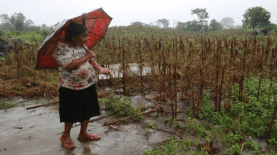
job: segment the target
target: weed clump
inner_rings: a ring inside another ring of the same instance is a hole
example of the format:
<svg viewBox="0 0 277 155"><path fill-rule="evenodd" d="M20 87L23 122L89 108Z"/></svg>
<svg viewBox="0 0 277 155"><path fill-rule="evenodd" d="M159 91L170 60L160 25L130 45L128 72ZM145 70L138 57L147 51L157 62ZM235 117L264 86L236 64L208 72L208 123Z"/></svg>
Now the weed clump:
<svg viewBox="0 0 277 155"><path fill-rule="evenodd" d="M111 111L115 113L116 116L120 117L133 116L135 117L132 118L135 120L142 120L143 118L143 116L135 116L134 115L141 113L140 109L132 106L131 103L131 99L128 97L123 96L121 99L118 97L113 94L115 93L110 93L110 94L107 98L99 99L99 104L105 106L105 108L107 111Z"/></svg>

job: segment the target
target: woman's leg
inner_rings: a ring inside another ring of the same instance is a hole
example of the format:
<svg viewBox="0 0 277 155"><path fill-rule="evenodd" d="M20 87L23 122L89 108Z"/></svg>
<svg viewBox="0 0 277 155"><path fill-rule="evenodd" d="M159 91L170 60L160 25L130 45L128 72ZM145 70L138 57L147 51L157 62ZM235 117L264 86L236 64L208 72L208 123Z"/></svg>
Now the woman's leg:
<svg viewBox="0 0 277 155"><path fill-rule="evenodd" d="M61 142L67 144L67 146L65 147L69 148L76 147L74 144L74 143L70 137L70 131L73 125L73 122L67 122L69 123L65 123L64 127L64 131L62 136L60 138Z"/></svg>
<svg viewBox="0 0 277 155"><path fill-rule="evenodd" d="M64 132L62 136L65 137L69 137L70 139L70 131L73 125L73 122L70 122L66 123L65 121Z"/></svg>
<svg viewBox="0 0 277 155"><path fill-rule="evenodd" d="M87 128L89 121L90 120L84 120L81 124L80 134L78 135L86 135L87 133Z"/></svg>
<svg viewBox="0 0 277 155"><path fill-rule="evenodd" d="M100 137L100 135L91 134L87 133L87 128L89 121L90 120L85 120L81 123L81 127L80 132L78 138L79 139L99 139Z"/></svg>

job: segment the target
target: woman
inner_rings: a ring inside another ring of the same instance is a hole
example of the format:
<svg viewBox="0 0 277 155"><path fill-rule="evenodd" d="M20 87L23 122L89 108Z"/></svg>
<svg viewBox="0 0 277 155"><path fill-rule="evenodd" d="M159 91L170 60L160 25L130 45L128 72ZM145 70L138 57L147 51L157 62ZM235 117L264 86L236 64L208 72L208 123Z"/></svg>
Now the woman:
<svg viewBox="0 0 277 155"><path fill-rule="evenodd" d="M80 122L81 124L80 132L78 138L79 139L84 139L95 140L100 139L100 135L91 134L87 133L87 128L90 118L96 116L100 115L98 100L95 84L97 81L94 68L95 68L102 73L110 73L110 70L106 68L101 68L95 60L95 54L91 51L86 51L87 47L84 45L87 40L88 31L86 27L78 23L70 22L65 31L65 38L63 41L59 42L52 56L54 57L56 61L59 65L59 106L60 122L65 122L63 135L59 138L62 144L65 149L73 149L76 147L74 143L70 137L70 131L72 127L73 123Z"/></svg>

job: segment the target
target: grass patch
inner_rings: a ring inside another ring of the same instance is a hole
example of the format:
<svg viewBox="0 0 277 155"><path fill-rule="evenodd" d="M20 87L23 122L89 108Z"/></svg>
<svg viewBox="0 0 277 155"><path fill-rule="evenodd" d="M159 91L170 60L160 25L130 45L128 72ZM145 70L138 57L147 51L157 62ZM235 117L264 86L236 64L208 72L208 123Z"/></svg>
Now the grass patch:
<svg viewBox="0 0 277 155"><path fill-rule="evenodd" d="M116 113L114 114L119 117L124 117L133 116L132 119L137 120L142 120L144 117L140 115L141 116L134 116L135 115L141 113L141 112L140 108L133 107L131 104L131 98L129 97L123 96L120 100L120 98L115 96L113 92L111 92L109 96L106 98L98 99L100 105L104 105L107 111L111 111Z"/></svg>
<svg viewBox="0 0 277 155"><path fill-rule="evenodd" d="M237 131L241 133L250 135L259 138L263 138L266 134L269 123L273 115L274 110L276 103L272 99L273 96L277 97L277 87L275 83L271 88L269 87L270 83L270 79L264 79L264 80L261 86L261 90L260 95L258 100L257 95L258 85L255 84L259 82L259 79L254 78L250 78L245 80L244 86L246 91L247 89L247 94L249 99L249 103L247 104L238 101L236 93L240 87L236 83L231 92L231 108L229 114L223 109L219 112L214 112L214 106L207 103L203 106L201 111L204 112L200 116L200 118L209 121L214 124L218 124L222 126L223 132L232 132ZM271 137L268 143L275 145L277 144L277 130L274 128L272 128L271 133Z"/></svg>
<svg viewBox="0 0 277 155"><path fill-rule="evenodd" d="M144 124L143 128L144 127L147 128L151 128L155 130L156 130L157 127L156 126L158 122L157 120L154 122Z"/></svg>
<svg viewBox="0 0 277 155"><path fill-rule="evenodd" d="M201 109L200 119L206 121L201 124L199 120L189 117L188 117L184 123L179 121L164 118L164 122L176 128L180 129L184 132L193 131L195 137L199 137L192 142L187 139L182 141L171 140L170 142L166 142L165 145L160 145L160 149L156 148L144 152L144 154L179 154L205 154L204 148L199 147L199 138L206 141L207 143L212 140L220 142L226 149L220 151L222 153L231 155L240 153L242 141L244 141L244 149L252 150L252 154L260 154L261 147L260 144L252 140L247 139L248 136L260 139L264 138L266 134L270 119L272 118L274 109L276 104L273 100L273 96L277 97L277 85L274 83L270 89L270 80L266 78L262 80L259 99L257 99L257 90L259 79L251 77L252 78L245 79L244 88L244 92L247 92L247 96L249 99L249 103L239 102L236 94L239 88L239 84L235 84L231 92L231 107L230 112L227 112L222 108L220 112L214 112L214 105L210 105L209 100L209 95L206 91L204 94L203 106ZM276 154L277 134L277 130L273 127L270 134L271 136L268 142L269 147L273 148L266 153L267 155ZM192 115L191 109L188 109L187 113ZM187 149L193 146L195 150Z"/></svg>
<svg viewBox="0 0 277 155"><path fill-rule="evenodd" d="M176 139L172 137L172 138L165 140L162 142L156 143L160 145L156 146L154 146L154 148L150 150L146 150L143 154L144 155L206 155L204 148L200 148L199 145L199 139L195 139L194 141L189 140L189 138L188 138L181 140L176 140Z"/></svg>
<svg viewBox="0 0 277 155"><path fill-rule="evenodd" d="M42 102L43 105L47 107L50 105L49 102L50 104L49 99L47 99L47 101Z"/></svg>
<svg viewBox="0 0 277 155"><path fill-rule="evenodd" d="M148 136L150 133L149 129L147 129L143 130L144 133Z"/></svg>
<svg viewBox="0 0 277 155"><path fill-rule="evenodd" d="M2 109L7 110L7 109L15 106L19 104L15 103L11 103L5 102L8 100L5 98L0 98L1 102L0 105L0 109Z"/></svg>

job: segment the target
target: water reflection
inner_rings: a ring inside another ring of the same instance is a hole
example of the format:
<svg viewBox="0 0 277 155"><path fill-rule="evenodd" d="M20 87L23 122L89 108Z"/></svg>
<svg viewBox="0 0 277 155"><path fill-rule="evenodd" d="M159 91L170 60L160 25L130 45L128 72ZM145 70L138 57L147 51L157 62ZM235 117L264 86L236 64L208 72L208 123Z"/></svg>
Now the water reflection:
<svg viewBox="0 0 277 155"><path fill-rule="evenodd" d="M111 70L111 75L101 74L99 76L99 80L104 79L109 79L110 77L115 78L122 78L123 76L123 72L121 68L122 66L122 64L112 64L111 66L110 64L108 68ZM140 63L129 63L127 64L128 66L126 70L126 73L128 73L128 75L132 75L132 76L136 75L140 76L141 75L140 70ZM145 76L151 74L152 70L152 69L148 64L144 63L142 65L142 76ZM158 68L156 65L155 70L156 75L158 72ZM104 67L107 68L107 66Z"/></svg>

